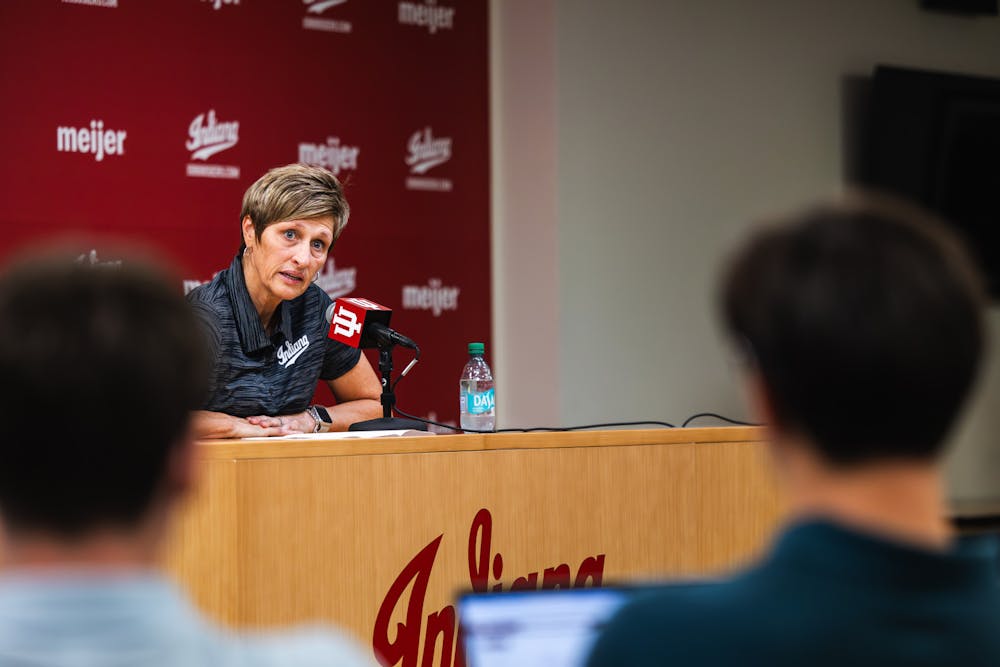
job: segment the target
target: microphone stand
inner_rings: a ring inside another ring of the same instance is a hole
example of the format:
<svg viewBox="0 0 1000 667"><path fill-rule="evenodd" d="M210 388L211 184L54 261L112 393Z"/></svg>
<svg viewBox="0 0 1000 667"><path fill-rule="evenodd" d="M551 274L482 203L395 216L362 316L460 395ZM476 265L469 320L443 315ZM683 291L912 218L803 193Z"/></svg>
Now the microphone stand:
<svg viewBox="0 0 1000 667"><path fill-rule="evenodd" d="M395 343L390 340L379 340L378 344L379 354L379 366L381 377L382 390L380 401L383 408L383 417L354 423L349 426L348 431L414 430L428 431L427 424L413 420L392 417L392 411L396 401L391 380L393 366L392 349ZM403 369L405 374L407 369Z"/></svg>

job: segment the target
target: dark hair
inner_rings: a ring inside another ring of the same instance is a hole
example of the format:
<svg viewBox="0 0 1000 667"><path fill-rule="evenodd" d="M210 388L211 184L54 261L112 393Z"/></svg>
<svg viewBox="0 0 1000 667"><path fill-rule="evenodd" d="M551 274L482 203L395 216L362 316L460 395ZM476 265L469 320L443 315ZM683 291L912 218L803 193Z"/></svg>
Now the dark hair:
<svg viewBox="0 0 1000 667"><path fill-rule="evenodd" d="M722 302L725 322L734 339L751 353L768 391L780 426L799 430L810 439L827 462L841 466L893 458L925 460L936 457L974 380L983 345L982 312L984 302L982 282L960 243L943 224L912 206L868 194L838 203L818 206L755 234L734 258L723 283Z"/></svg>
<svg viewBox="0 0 1000 667"><path fill-rule="evenodd" d="M131 527L143 518L161 485L170 450L185 437L191 410L201 402L207 381L207 360L198 325L177 284L171 287L155 269L138 265L84 265L67 259L34 257L8 270L0 279L0 515L10 530L48 532L72 539L98 526Z"/></svg>

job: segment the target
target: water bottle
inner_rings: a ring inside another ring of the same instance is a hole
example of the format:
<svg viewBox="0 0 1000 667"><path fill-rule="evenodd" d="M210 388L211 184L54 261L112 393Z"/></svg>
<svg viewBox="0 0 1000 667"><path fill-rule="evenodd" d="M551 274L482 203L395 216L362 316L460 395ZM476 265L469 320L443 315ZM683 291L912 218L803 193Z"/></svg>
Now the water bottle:
<svg viewBox="0 0 1000 667"><path fill-rule="evenodd" d="M491 371L484 358L485 344L478 342L468 343L469 360L463 370L460 381L460 423L463 430L494 431L496 427L494 383Z"/></svg>

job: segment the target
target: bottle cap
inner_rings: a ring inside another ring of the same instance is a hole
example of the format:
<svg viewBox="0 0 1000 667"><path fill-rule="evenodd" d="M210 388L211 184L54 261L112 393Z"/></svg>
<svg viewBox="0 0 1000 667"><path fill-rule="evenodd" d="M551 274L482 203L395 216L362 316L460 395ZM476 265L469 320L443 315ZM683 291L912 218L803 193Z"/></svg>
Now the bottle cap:
<svg viewBox="0 0 1000 667"><path fill-rule="evenodd" d="M484 343L480 342L473 342L468 344L468 354L476 354L480 355L484 354L485 348Z"/></svg>

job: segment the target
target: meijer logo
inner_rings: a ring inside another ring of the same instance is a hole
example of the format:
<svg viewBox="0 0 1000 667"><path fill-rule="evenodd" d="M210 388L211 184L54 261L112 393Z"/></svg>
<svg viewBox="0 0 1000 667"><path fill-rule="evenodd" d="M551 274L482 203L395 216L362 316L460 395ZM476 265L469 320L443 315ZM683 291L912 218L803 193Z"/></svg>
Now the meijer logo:
<svg viewBox="0 0 1000 667"><path fill-rule="evenodd" d="M235 146L239 140L239 121L218 122L214 108L207 112L196 116L189 125L188 138L185 144L186 149L191 151L191 160L205 161L212 156ZM239 178L239 167L231 165L187 164L187 176L215 178Z"/></svg>
<svg viewBox="0 0 1000 667"><path fill-rule="evenodd" d="M442 286L442 280L433 277L426 286L407 285L402 288L403 309L424 310L430 310L436 318L444 311L457 311L460 288L453 286Z"/></svg>
<svg viewBox="0 0 1000 667"><path fill-rule="evenodd" d="M100 162L107 155L122 155L125 151L124 145L127 135L127 131L119 130L105 129L103 120L92 120L89 127L76 128L63 126L57 127L57 151L87 153L94 155L94 160Z"/></svg>
<svg viewBox="0 0 1000 667"><path fill-rule="evenodd" d="M353 25L347 21L322 18L318 17L329 9L346 3L348 0L302 0L307 7L306 15L303 19L302 25L303 29L307 29L337 33L350 33Z"/></svg>
<svg viewBox="0 0 1000 667"><path fill-rule="evenodd" d="M427 0L422 4L415 2L400 2L398 6L398 20L400 24L425 27L431 35L441 29L451 30L454 26L455 8L437 5L437 0Z"/></svg>
<svg viewBox="0 0 1000 667"><path fill-rule="evenodd" d="M336 176L342 170L356 170L360 148L356 146L342 145L338 137L327 137L326 144L299 143L299 162L328 169Z"/></svg>

